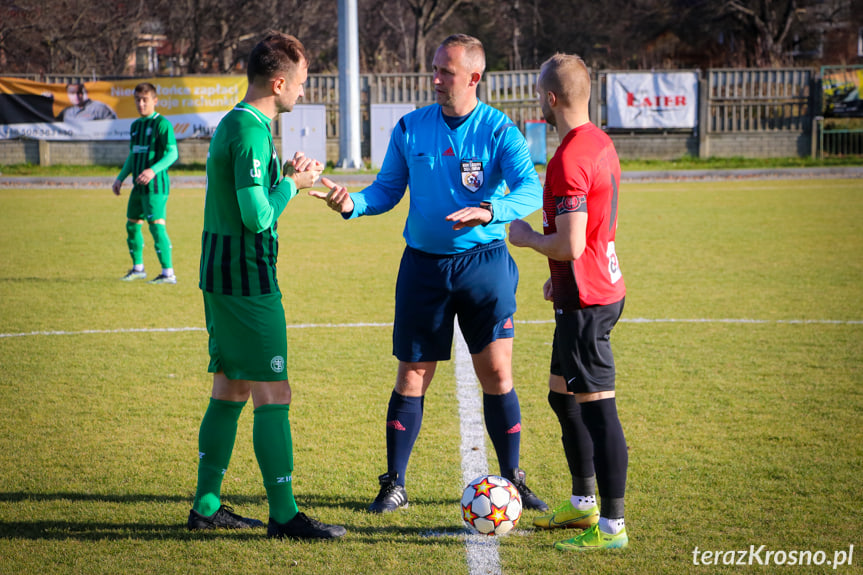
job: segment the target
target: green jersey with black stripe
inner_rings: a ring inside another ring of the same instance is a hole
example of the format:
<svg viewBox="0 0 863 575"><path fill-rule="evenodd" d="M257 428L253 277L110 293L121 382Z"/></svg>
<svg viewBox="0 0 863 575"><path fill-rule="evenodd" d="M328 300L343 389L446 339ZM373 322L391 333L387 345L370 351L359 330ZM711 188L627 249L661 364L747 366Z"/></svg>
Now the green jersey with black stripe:
<svg viewBox="0 0 863 575"><path fill-rule="evenodd" d="M130 164L127 164L132 174L133 180L133 190L140 193L169 194L169 178L167 169L156 170L155 176L148 184L142 185L134 182L138 175L146 169L151 168L162 160L169 152L175 155L176 143L175 135L171 122L159 113L155 112L149 116L136 119L132 124L130 130Z"/></svg>
<svg viewBox="0 0 863 575"><path fill-rule="evenodd" d="M251 105L241 102L222 119L211 140L206 166L207 180L199 287L204 291L228 295L252 296L279 292L276 274L278 248L277 219L287 203L296 193L296 187L291 178L281 179L280 162L272 139L270 119Z"/></svg>

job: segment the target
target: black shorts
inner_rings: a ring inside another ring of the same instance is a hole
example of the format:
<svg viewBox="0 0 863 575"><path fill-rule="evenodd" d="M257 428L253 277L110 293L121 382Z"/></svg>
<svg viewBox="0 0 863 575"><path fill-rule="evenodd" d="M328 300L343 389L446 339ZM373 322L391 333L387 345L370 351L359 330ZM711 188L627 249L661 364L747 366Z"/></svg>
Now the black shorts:
<svg viewBox="0 0 863 575"><path fill-rule="evenodd" d="M612 304L595 306L570 311L556 311L556 325L554 335L550 369L551 375L562 376L566 381L567 389L574 393L589 393L614 390L615 382L615 367L610 341L610 333L620 318L624 307L624 299Z"/></svg>

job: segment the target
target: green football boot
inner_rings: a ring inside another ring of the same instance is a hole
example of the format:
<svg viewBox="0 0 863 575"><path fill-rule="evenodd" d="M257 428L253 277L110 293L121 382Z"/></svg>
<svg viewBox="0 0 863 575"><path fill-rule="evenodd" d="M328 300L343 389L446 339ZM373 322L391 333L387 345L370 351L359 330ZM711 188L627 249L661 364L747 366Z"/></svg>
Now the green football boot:
<svg viewBox="0 0 863 575"><path fill-rule="evenodd" d="M571 501L567 501L549 513L538 516L533 520L534 526L541 529L570 528L586 529L597 523L599 518L599 508L595 505L589 509L585 510L580 510L574 507Z"/></svg>
<svg viewBox="0 0 863 575"><path fill-rule="evenodd" d="M625 528L621 530L618 534L613 535L602 532L599 528L597 523L571 539L556 542L554 546L556 549L564 551L576 551L625 548L628 544L628 537Z"/></svg>

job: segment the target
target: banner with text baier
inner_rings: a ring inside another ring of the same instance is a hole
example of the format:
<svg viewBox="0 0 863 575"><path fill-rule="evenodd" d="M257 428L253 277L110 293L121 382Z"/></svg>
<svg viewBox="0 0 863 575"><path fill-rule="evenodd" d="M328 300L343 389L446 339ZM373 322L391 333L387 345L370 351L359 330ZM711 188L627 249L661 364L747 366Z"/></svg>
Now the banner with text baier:
<svg viewBox="0 0 863 575"><path fill-rule="evenodd" d="M607 73L607 127L632 129L694 128L697 124L698 86L698 72L641 72L637 73Z"/></svg>
<svg viewBox="0 0 863 575"><path fill-rule="evenodd" d="M247 80L245 76L196 76L190 77L134 79L63 84L50 84L21 79L0 77L0 139L25 138L47 140L127 140L130 136L130 125L139 117L134 100L134 89L139 83L148 82L155 86L158 99L156 110L172 122L177 139L211 136L222 117L245 95Z"/></svg>

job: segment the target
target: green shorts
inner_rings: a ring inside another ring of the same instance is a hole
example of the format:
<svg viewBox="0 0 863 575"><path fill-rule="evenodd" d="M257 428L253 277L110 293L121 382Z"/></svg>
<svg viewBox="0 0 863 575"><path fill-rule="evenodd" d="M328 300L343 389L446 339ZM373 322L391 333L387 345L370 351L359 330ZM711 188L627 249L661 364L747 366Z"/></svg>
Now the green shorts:
<svg viewBox="0 0 863 575"><path fill-rule="evenodd" d="M168 194L142 193L133 188L130 194L127 209L127 218L130 220L146 220L149 224L155 220L166 219L166 207L169 195Z"/></svg>
<svg viewBox="0 0 863 575"><path fill-rule="evenodd" d="M203 295L207 330L209 335L210 373L224 372L229 379L257 381L280 381L288 379L286 364L287 351L286 322L280 293L252 296L231 296L211 293L204 291Z"/></svg>

